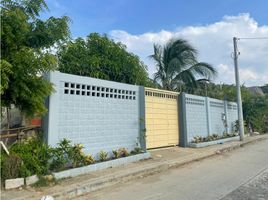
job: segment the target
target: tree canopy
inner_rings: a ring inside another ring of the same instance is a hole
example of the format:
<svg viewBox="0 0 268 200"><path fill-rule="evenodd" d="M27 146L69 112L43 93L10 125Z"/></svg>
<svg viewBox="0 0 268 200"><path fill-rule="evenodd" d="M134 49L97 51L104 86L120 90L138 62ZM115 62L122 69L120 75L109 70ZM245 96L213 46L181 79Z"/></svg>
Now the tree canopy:
<svg viewBox="0 0 268 200"><path fill-rule="evenodd" d="M41 11L48 9L44 0L3 0L1 3L1 79L1 106L9 107L13 104L27 114L42 113L46 111L44 104L44 98L48 96L53 90L52 85L40 76L44 73L56 69L57 65L57 58L45 49L62 42L69 38L69 29L68 24L69 18L65 16L59 18L51 17L45 21L38 18Z"/></svg>
<svg viewBox="0 0 268 200"><path fill-rule="evenodd" d="M147 72L147 68L142 61L140 61L139 57L131 53L127 52L126 46L121 43L117 43L110 39L105 35L101 35L97 33L92 33L85 38L78 38L63 45L61 45L58 53L59 63L59 69L61 72L84 76L88 76L108 80L132 84L145 85L149 84L149 81Z"/></svg>
<svg viewBox="0 0 268 200"><path fill-rule="evenodd" d="M162 46L154 44L154 54L149 57L154 60L156 65L157 71L154 75L154 80L161 85L162 89L173 90L179 90L183 86L187 86L192 88L197 86L198 79L209 79L216 75L216 70L210 64L203 62L197 62L197 50L189 44L186 40L180 39L171 39L166 45Z"/></svg>

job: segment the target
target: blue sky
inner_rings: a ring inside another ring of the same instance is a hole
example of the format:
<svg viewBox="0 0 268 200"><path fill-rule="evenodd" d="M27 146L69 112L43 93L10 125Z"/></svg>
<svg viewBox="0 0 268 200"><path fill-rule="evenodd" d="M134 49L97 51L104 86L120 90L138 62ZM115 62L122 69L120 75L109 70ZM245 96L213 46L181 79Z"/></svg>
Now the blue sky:
<svg viewBox="0 0 268 200"><path fill-rule="evenodd" d="M71 30L73 37L85 36L91 32L107 33L111 30L116 29L125 30L132 34L140 34L146 32L156 32L162 29L173 29L182 26L196 25L213 23L219 20L225 15L236 15L240 13L249 13L260 25L267 23L268 19L268 0L180 0L166 0L164 1L150 0L70 0L48 0L47 2L51 12L47 12L43 15L44 17L52 15L57 16L67 15L72 19Z"/></svg>
<svg viewBox="0 0 268 200"><path fill-rule="evenodd" d="M92 32L105 33L110 37L116 41L122 42L127 46L127 50L139 56L144 63L148 66L148 73L152 77L156 69L154 63L147 57L153 53L153 43L164 44L170 39L174 37L179 37L187 40L195 47L199 50L199 60L207 62L215 66L221 76L216 77L215 82L234 83L234 78L233 61L230 56L233 50L232 37L268 37L268 0L167 0L163 1L151 0L46 0L50 11L42 13L41 17L46 18L51 15L58 17L65 15L69 16L72 21L70 24L71 33L73 38L84 37ZM240 40L238 46L241 54L239 59L241 82L249 86L254 85L262 85L268 83L268 40L256 41L244 41Z"/></svg>

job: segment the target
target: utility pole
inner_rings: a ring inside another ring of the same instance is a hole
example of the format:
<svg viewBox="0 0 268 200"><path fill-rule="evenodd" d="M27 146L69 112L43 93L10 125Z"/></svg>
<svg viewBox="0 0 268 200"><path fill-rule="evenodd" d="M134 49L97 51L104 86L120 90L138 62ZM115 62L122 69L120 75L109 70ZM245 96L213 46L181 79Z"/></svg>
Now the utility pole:
<svg viewBox="0 0 268 200"><path fill-rule="evenodd" d="M237 103L238 109L237 107L238 113L239 126L239 130L240 140L243 141L244 139L244 126L243 117L242 102L241 97L240 82L239 78L238 61L238 55L239 53L237 51L237 42L238 38L234 37L233 39L234 49L234 63L235 71L236 85L237 99Z"/></svg>

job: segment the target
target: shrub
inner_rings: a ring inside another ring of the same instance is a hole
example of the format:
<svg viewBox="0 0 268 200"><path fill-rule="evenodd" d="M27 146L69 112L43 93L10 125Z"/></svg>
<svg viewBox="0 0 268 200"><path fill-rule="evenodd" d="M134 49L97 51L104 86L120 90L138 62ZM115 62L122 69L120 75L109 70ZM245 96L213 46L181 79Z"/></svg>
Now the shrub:
<svg viewBox="0 0 268 200"><path fill-rule="evenodd" d="M145 152L141 149L143 148L137 147L135 147L133 151L131 151L131 154L135 154L133 155L138 154Z"/></svg>
<svg viewBox="0 0 268 200"><path fill-rule="evenodd" d="M129 156L129 153L127 149L125 148L121 148L118 150L119 154L120 157L124 157Z"/></svg>
<svg viewBox="0 0 268 200"><path fill-rule="evenodd" d="M2 180L9 178L25 177L30 176L35 174L40 175L46 175L53 171L60 171L65 169L69 167L79 167L90 164L94 163L94 158L90 155L85 155L82 151L84 147L80 144L71 145L71 141L65 139L61 140L56 148L51 148L47 145L39 138L28 138L11 146L10 151L10 156L2 153L0 158L1 160L1 176ZM107 160L108 153L102 152L100 156L102 160Z"/></svg>
<svg viewBox="0 0 268 200"><path fill-rule="evenodd" d="M104 161L108 159L108 153L104 151L100 151L99 154L100 161Z"/></svg>
<svg viewBox="0 0 268 200"><path fill-rule="evenodd" d="M90 155L85 156L84 160L85 158L85 164L89 165L90 164L94 163L95 162L93 156L89 154Z"/></svg>
<svg viewBox="0 0 268 200"><path fill-rule="evenodd" d="M112 150L113 156L115 158L119 158L120 156L119 151L117 150Z"/></svg>
<svg viewBox="0 0 268 200"><path fill-rule="evenodd" d="M194 143L198 143L203 142L203 137L201 136L195 136L193 140Z"/></svg>
<svg viewBox="0 0 268 200"><path fill-rule="evenodd" d="M72 145L70 140L64 139L58 143L58 147L52 149L52 161L50 165L50 169L53 171L60 171L66 168L71 167L80 167L85 165L86 163L86 157L82 150L84 147L80 144L78 144Z"/></svg>
<svg viewBox="0 0 268 200"><path fill-rule="evenodd" d="M85 157L86 157L82 150L83 150L84 147L80 144L75 144L77 145L72 146L69 152L69 153L68 157L72 165L72 167L77 167L84 166L86 164L85 161Z"/></svg>
<svg viewBox="0 0 268 200"><path fill-rule="evenodd" d="M3 154L2 156L1 154L1 179L3 180L7 179L16 178L20 177L20 173L22 162L21 158L16 155L14 155L10 154L10 155L4 158Z"/></svg>
<svg viewBox="0 0 268 200"><path fill-rule="evenodd" d="M41 138L32 137L17 143L11 146L10 151L10 153L17 156L22 160L22 164L20 166L20 174L23 178L24 177L36 174L39 175L43 175L48 173L49 169L49 161L51 158L51 153L50 155L51 150L49 146L42 142Z"/></svg>
<svg viewBox="0 0 268 200"><path fill-rule="evenodd" d="M71 151L72 145L71 146L71 141L67 140L68 139L64 139L59 142L57 147L53 148L51 152L52 160L50 165L50 169L53 171L60 171L64 169L69 166L70 166L70 162L69 157Z"/></svg>

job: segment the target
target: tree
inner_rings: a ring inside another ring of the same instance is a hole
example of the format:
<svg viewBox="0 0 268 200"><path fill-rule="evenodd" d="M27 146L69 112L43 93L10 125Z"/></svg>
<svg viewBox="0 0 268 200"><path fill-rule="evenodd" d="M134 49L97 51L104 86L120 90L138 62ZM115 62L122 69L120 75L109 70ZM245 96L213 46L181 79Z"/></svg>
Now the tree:
<svg viewBox="0 0 268 200"><path fill-rule="evenodd" d="M47 51L46 49L69 38L68 17L64 16L60 18L51 17L45 21L38 19L40 12L48 9L46 3L42 0L3 0L1 3L1 78L1 106L10 107L12 104L21 109L21 111L29 115L37 113L43 113L47 110L44 105L44 99L52 92L53 88L49 82L41 77L42 74L52 70L56 69L57 65L56 57Z"/></svg>
<svg viewBox="0 0 268 200"><path fill-rule="evenodd" d="M70 41L63 45L61 45L58 53L59 63L59 69L61 72L84 76L86 76L125 83L143 85L147 85L149 81L147 72L144 63L140 61L139 57L133 54L126 51L126 46L121 43L117 43L110 39L105 35L102 36L97 33L92 33L84 39L82 38L78 38L74 41Z"/></svg>
<svg viewBox="0 0 268 200"><path fill-rule="evenodd" d="M224 99L230 101L236 101L237 98L236 87L235 85L222 84L208 83L199 83L197 87L197 88L191 93L196 95L207 96L213 98L220 99ZM242 102L243 101L251 97L251 94L247 87L246 88L243 84L241 87Z"/></svg>
<svg viewBox="0 0 268 200"><path fill-rule="evenodd" d="M253 131L258 131L263 133L267 133L268 131L268 96L254 95L253 97L253 94L250 98L246 99L243 103L243 110L244 120L246 121L249 128L253 129Z"/></svg>
<svg viewBox="0 0 268 200"><path fill-rule="evenodd" d="M192 47L186 40L178 39L171 39L166 45L162 46L154 44L154 54L150 56L156 63L157 71L154 75L154 80L159 83L163 89L172 90L180 90L180 87L184 86L189 87L196 87L198 83L198 79L209 79L216 75L216 71L210 64L203 62L197 62L197 50Z"/></svg>

